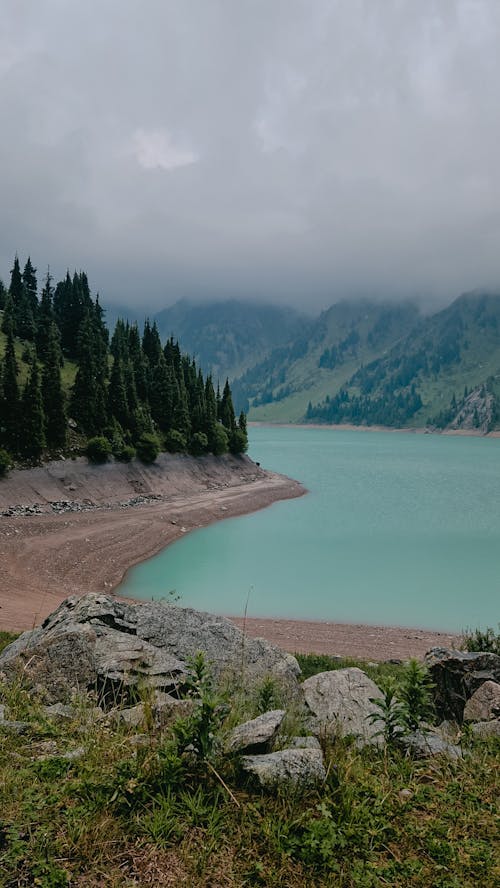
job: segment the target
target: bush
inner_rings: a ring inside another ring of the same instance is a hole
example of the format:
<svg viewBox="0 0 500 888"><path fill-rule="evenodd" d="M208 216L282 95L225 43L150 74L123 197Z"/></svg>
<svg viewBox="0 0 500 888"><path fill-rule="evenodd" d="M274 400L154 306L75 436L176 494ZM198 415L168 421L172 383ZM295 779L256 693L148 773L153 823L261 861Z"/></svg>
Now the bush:
<svg viewBox="0 0 500 888"><path fill-rule="evenodd" d="M95 436L87 441L86 454L89 462L96 464L105 463L112 452L112 447L110 442L105 436Z"/></svg>
<svg viewBox="0 0 500 888"><path fill-rule="evenodd" d="M156 435L149 433L144 433L139 439L136 444L137 455L141 461L147 464L153 463L156 459L160 451L160 443Z"/></svg>
<svg viewBox="0 0 500 888"><path fill-rule="evenodd" d="M6 450L0 448L0 478L5 477L8 473L12 461L10 456Z"/></svg>
<svg viewBox="0 0 500 888"><path fill-rule="evenodd" d="M173 429L167 435L165 441L166 450L171 453L185 452L187 444L186 439L180 431Z"/></svg>
<svg viewBox="0 0 500 888"><path fill-rule="evenodd" d="M492 627L488 627L484 631L479 629L465 631L462 640L462 649L471 652L488 652L500 655L500 623L499 625L499 631L497 634Z"/></svg>
<svg viewBox="0 0 500 888"><path fill-rule="evenodd" d="M245 453L248 447L248 441L247 436L241 429L237 428L231 432L229 439L229 451L234 455Z"/></svg>
<svg viewBox="0 0 500 888"><path fill-rule="evenodd" d="M136 451L134 447L124 444L121 448L117 450L114 454L117 460L124 462L130 462L136 455Z"/></svg>
<svg viewBox="0 0 500 888"><path fill-rule="evenodd" d="M208 439L206 435L202 432L198 432L193 435L191 440L189 449L191 454L195 456L200 456L207 452L208 448Z"/></svg>
<svg viewBox="0 0 500 888"><path fill-rule="evenodd" d="M224 454L228 451L228 435L224 428L221 424L216 424L211 435L210 448L211 452L216 456Z"/></svg>

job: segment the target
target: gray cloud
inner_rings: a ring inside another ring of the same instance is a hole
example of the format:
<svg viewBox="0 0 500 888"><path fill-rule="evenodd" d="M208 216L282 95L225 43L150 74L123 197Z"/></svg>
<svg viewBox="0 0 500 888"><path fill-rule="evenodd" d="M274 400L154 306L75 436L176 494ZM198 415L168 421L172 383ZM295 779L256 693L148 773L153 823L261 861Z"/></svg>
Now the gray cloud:
<svg viewBox="0 0 500 888"><path fill-rule="evenodd" d="M345 295L419 296L442 302L469 288L500 285L500 187L499 162L500 4L493 0L195 0L3 0L0 39L0 195L0 272L6 280L13 253L30 254L39 267L48 261L57 276L74 267L85 267L106 300L164 306L179 297L242 296L319 307Z"/></svg>

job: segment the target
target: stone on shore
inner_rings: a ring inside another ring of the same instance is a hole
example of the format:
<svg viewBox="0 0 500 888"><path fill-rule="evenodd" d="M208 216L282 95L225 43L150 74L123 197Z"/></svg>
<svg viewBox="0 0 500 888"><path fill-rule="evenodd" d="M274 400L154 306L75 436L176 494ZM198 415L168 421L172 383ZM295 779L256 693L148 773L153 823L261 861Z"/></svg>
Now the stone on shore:
<svg viewBox="0 0 500 888"><path fill-rule="evenodd" d="M245 684L251 685L270 673L291 696L297 696L300 669L295 658L262 639L250 639L230 621L222 617L159 602L127 603L106 595L91 594L84 596L67 598L39 627L22 635L0 654L0 670L9 682L22 675L24 687L40 694L46 703L70 702L75 693L95 691L101 704L107 708L135 703L142 688L179 696L189 673L189 659L202 650L216 681L228 675L238 676L244 670Z"/></svg>
<svg viewBox="0 0 500 888"><path fill-rule="evenodd" d="M302 683L306 704L313 716L311 727L314 734L353 736L361 743L382 743L378 733L383 727L382 722L371 719L372 714L379 714L379 709L371 700L383 697L382 693L376 684L357 667L351 667L317 674Z"/></svg>

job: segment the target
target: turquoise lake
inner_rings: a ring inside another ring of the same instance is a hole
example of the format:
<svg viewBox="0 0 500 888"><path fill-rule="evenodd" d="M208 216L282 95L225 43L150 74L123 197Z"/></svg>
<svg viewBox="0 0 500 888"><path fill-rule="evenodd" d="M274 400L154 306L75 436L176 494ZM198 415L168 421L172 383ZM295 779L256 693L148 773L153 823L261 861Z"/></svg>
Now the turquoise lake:
<svg viewBox="0 0 500 888"><path fill-rule="evenodd" d="M251 427L249 455L264 467L298 478L310 491L303 498L279 503L251 515L230 519L194 532L128 572L119 592L139 598L169 598L174 589L180 604L229 615L243 615L248 599L248 615L432 628L452 631L472 627L496 626L500 617L500 440L469 437L451 437L405 433L339 431L327 429Z"/></svg>

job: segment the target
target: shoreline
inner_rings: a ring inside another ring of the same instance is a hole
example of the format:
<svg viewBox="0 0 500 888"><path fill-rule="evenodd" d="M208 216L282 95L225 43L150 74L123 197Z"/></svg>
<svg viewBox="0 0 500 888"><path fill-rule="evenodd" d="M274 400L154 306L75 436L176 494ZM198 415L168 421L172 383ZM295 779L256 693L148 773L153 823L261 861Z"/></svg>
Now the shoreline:
<svg viewBox="0 0 500 888"><path fill-rule="evenodd" d="M398 434L415 434L460 437L500 438L500 429L485 433L477 429L430 429L426 427L411 427L397 428L378 425L357 425L350 423L341 424L268 421L250 420L247 427L288 428L313 429L325 429L335 431L378 432L384 432Z"/></svg>

